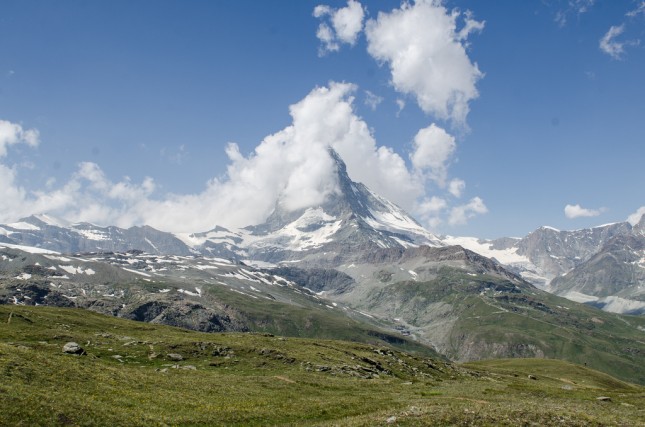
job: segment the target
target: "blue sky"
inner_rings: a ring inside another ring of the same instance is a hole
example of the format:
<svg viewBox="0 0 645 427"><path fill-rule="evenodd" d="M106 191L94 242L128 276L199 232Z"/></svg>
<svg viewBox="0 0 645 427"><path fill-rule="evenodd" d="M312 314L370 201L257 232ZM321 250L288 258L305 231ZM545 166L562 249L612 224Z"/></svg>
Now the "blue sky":
<svg viewBox="0 0 645 427"><path fill-rule="evenodd" d="M0 193L0 221L10 221L30 213L46 212L71 219L126 226L146 222L163 229L182 230L175 225L182 222L193 231L260 220L286 188L288 203L313 203L331 189L325 161L315 163L316 147L307 150L306 136L321 137L347 158L350 175L403 205L434 232L484 237L521 236L545 223L565 230L624 220L644 205L645 161L645 2L641 1L438 1L424 3L429 20L413 21L410 41L427 29L456 24L446 52L427 45L433 37L424 39L421 51L438 69L410 66L396 82L394 56L410 47L393 22L388 29L385 18L420 13L420 3L403 6L399 2L123 1L3 1L0 7L0 121ZM363 11L358 30L334 28L334 17L345 8ZM336 107L339 120L322 125L311 111L323 112ZM441 88L448 86L461 102L441 104ZM432 74L460 77L433 87ZM332 32L327 45L319 38L321 24ZM290 157L289 168L281 168L283 156ZM391 42L385 36L390 29L398 36ZM200 211L200 221L184 217ZM225 213L226 207L249 215ZM353 127L346 135L341 132L349 122ZM424 105L418 96L429 95ZM337 134L339 141L324 139ZM459 33L470 22L470 31Z"/></svg>

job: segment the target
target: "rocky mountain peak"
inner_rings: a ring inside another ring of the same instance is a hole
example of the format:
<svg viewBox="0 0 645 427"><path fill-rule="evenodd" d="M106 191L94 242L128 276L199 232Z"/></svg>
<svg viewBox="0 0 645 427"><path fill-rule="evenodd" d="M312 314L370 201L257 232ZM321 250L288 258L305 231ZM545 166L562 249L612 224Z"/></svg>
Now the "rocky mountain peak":
<svg viewBox="0 0 645 427"><path fill-rule="evenodd" d="M400 207L375 193L362 183L354 182L348 174L346 165L338 153L330 148L327 152L334 162L337 184L337 190L328 196L324 202L319 205L291 211L287 210L278 202L274 211L263 224L247 228L253 235L266 237L276 246L290 245L290 249L317 248L326 243L349 239L364 244L369 241L381 247L395 247L416 246L422 244L437 246L441 245L439 239L430 233ZM301 244L294 246L293 242L301 239Z"/></svg>

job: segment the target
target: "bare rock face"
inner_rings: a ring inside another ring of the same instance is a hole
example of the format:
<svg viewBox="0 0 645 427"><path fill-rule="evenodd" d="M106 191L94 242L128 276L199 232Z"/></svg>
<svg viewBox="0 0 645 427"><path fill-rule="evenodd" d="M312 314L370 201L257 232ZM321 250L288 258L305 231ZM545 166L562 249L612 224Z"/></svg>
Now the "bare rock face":
<svg viewBox="0 0 645 427"><path fill-rule="evenodd" d="M75 342L67 342L63 347L62 352L67 354L71 354L80 355L85 354L85 351L80 345Z"/></svg>
<svg viewBox="0 0 645 427"><path fill-rule="evenodd" d="M562 231L547 227L541 227L517 242L518 254L527 256L534 264L552 276L558 276L573 268L582 262L588 259L596 253L614 236L631 233L631 225L625 222L592 228L570 231Z"/></svg>

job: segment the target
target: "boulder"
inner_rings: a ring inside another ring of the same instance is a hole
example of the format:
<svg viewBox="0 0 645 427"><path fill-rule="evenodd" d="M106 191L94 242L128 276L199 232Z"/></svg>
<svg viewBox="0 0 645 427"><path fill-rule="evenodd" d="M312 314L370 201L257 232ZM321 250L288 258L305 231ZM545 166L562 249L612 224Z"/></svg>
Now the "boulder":
<svg viewBox="0 0 645 427"><path fill-rule="evenodd" d="M167 356L168 359L174 361L180 361L184 360L183 356L179 354L175 353L171 353L167 354Z"/></svg>
<svg viewBox="0 0 645 427"><path fill-rule="evenodd" d="M74 342L67 342L63 347L62 352L68 354L73 354L80 355L85 354L85 351L78 343Z"/></svg>

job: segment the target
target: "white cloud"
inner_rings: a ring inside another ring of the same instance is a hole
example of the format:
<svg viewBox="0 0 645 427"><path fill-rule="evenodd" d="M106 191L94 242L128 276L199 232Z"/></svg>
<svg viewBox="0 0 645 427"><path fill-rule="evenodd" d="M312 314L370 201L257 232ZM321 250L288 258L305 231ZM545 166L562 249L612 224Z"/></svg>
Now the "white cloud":
<svg viewBox="0 0 645 427"><path fill-rule="evenodd" d="M641 1L639 5L636 8L624 13L627 18L622 24L611 26L599 42L599 47L601 51L607 54L616 60L623 59L626 53L625 48L631 46L636 46L640 45L640 40L636 39L622 40L617 39L624 34L628 26L632 23L634 19L641 15L645 16L645 1Z"/></svg>
<svg viewBox="0 0 645 427"><path fill-rule="evenodd" d="M21 125L0 119L0 158L6 156L8 147L11 145L20 144L26 144L33 147L37 146L39 142L39 134L37 130L33 129L25 130Z"/></svg>
<svg viewBox="0 0 645 427"><path fill-rule="evenodd" d="M465 125L466 117L469 111L469 102L479 96L475 85L483 75L475 64L471 62L466 52L466 39L471 32L482 30L484 23L473 20L470 13L464 14L465 25L458 31L456 21L462 14L457 11L449 12L439 0L419 0L413 5L406 3L389 13L379 12L377 19L368 20L365 30L368 42L368 51L376 60L389 64L392 84L398 92L413 95L424 112L460 125Z"/></svg>
<svg viewBox="0 0 645 427"><path fill-rule="evenodd" d="M623 34L627 25L624 23L618 26L611 26L605 35L601 39L599 43L599 48L605 53L609 55L615 60L619 60L623 59L626 52L625 48L629 46L636 46L640 45L640 40L636 39L618 41L617 38Z"/></svg>
<svg viewBox="0 0 645 427"><path fill-rule="evenodd" d="M400 99L396 99L396 103L398 108L396 115L396 117L399 117L400 113L402 112L406 105L405 101L404 100L399 98Z"/></svg>
<svg viewBox="0 0 645 427"><path fill-rule="evenodd" d="M319 49L319 55L323 55L328 52L334 52L339 50L340 48L339 44L335 40L335 36L333 31L331 27L325 23L321 23L318 28L316 35L317 37L323 44Z"/></svg>
<svg viewBox="0 0 645 427"><path fill-rule="evenodd" d="M580 15L589 11L594 4L596 0L568 0L565 8L557 11L554 19L557 24L561 27L565 26L567 22L569 14L575 14Z"/></svg>
<svg viewBox="0 0 645 427"><path fill-rule="evenodd" d="M489 212L482 199L478 197L474 197L466 204L454 207L450 211L448 222L451 225L461 225L466 224L467 220L479 214L484 214Z"/></svg>
<svg viewBox="0 0 645 427"><path fill-rule="evenodd" d="M624 24L617 26L611 26L607 32L601 39L599 43L600 49L605 53L609 55L614 59L621 59L624 53L624 47L625 43L614 40L624 32L625 27Z"/></svg>
<svg viewBox="0 0 645 427"><path fill-rule="evenodd" d="M641 206L636 212L630 215L627 219L628 222L633 226L637 224L641 219L644 214L645 216L645 206Z"/></svg>
<svg viewBox="0 0 645 427"><path fill-rule="evenodd" d="M605 209L587 209L582 207L578 204L574 205L567 204L564 209L565 216L570 219L573 219L581 217L594 217L600 215Z"/></svg>
<svg viewBox="0 0 645 427"><path fill-rule="evenodd" d="M428 225L434 226L442 222L450 206L441 195L426 195L425 178L416 168L409 168L403 158L390 147L378 146L368 126L354 111L355 84L331 82L328 86L315 88L300 101L289 108L293 123L283 129L265 138L250 155L244 155L234 143L227 145L226 154L230 160L225 177L210 179L203 191L192 194L157 194L155 183L150 177L135 183L126 177L118 181L110 180L98 164L84 161L66 183L58 184L52 179L42 191L27 192L17 184L15 170L0 164L0 222L7 222L35 213L48 213L74 222L85 221L103 225L116 225L122 227L144 224L166 231L179 232L206 231L216 226L237 227L260 223L268 217L278 203L289 211L318 204L338 190L336 169L327 149L332 147L345 161L350 177L416 215ZM415 161L417 166L427 171L429 175L441 177L454 146L454 139L437 126L431 126L420 133ZM462 221L483 210L472 201L461 211ZM456 178L447 192L462 188ZM436 150L427 153L428 147Z"/></svg>
<svg viewBox="0 0 645 427"><path fill-rule="evenodd" d="M641 14L645 16L645 1L642 1L636 8L626 13L626 17L634 18Z"/></svg>
<svg viewBox="0 0 645 427"><path fill-rule="evenodd" d="M261 223L273 210L278 199L282 207L292 210L318 204L338 189L333 161L327 152L329 146L335 149L343 159L353 180L365 183L371 189L407 209L411 209L416 201L424 192L423 183L408 170L403 159L390 148L377 145L366 123L353 112L353 104L356 88L353 84L332 82L326 87L315 88L303 99L289 108L293 123L280 131L266 137L249 156L243 156L236 144L229 144L227 151L230 162L226 178L212 180L201 194L169 197L148 213L144 222L162 229L177 229L180 224L183 231L205 230L217 225L235 227ZM192 214L200 211L199 217Z"/></svg>
<svg viewBox="0 0 645 427"><path fill-rule="evenodd" d="M348 0L347 6L339 9L334 9L326 5L319 5L315 7L313 13L314 17L321 19L327 18L329 22L322 22L319 26L316 35L322 44L319 50L321 56L329 52L338 51L342 42L353 46L356 42L359 34L363 27L363 21L365 13L362 5L358 1L352 0Z"/></svg>
<svg viewBox="0 0 645 427"><path fill-rule="evenodd" d="M425 198L416 206L414 210L416 214L422 222L431 228L434 228L438 226L443 222L442 219L443 213L448 206L448 202L442 198L437 196L433 196L429 198Z"/></svg>
<svg viewBox="0 0 645 427"><path fill-rule="evenodd" d="M455 138L449 134L443 129L432 123L429 127L419 130L414 139L414 150L411 156L411 160L414 167L420 171L428 171L430 178L434 180L441 188L445 187L446 183L448 162L454 152L456 147Z"/></svg>
<svg viewBox="0 0 645 427"><path fill-rule="evenodd" d="M457 198L461 197L462 194L465 188L466 184L464 181L458 178L456 178L451 180L448 186L448 190L453 196Z"/></svg>
<svg viewBox="0 0 645 427"><path fill-rule="evenodd" d="M370 109L375 110L378 106L383 100L383 98L375 94L368 90L365 90L365 105L367 105Z"/></svg>

